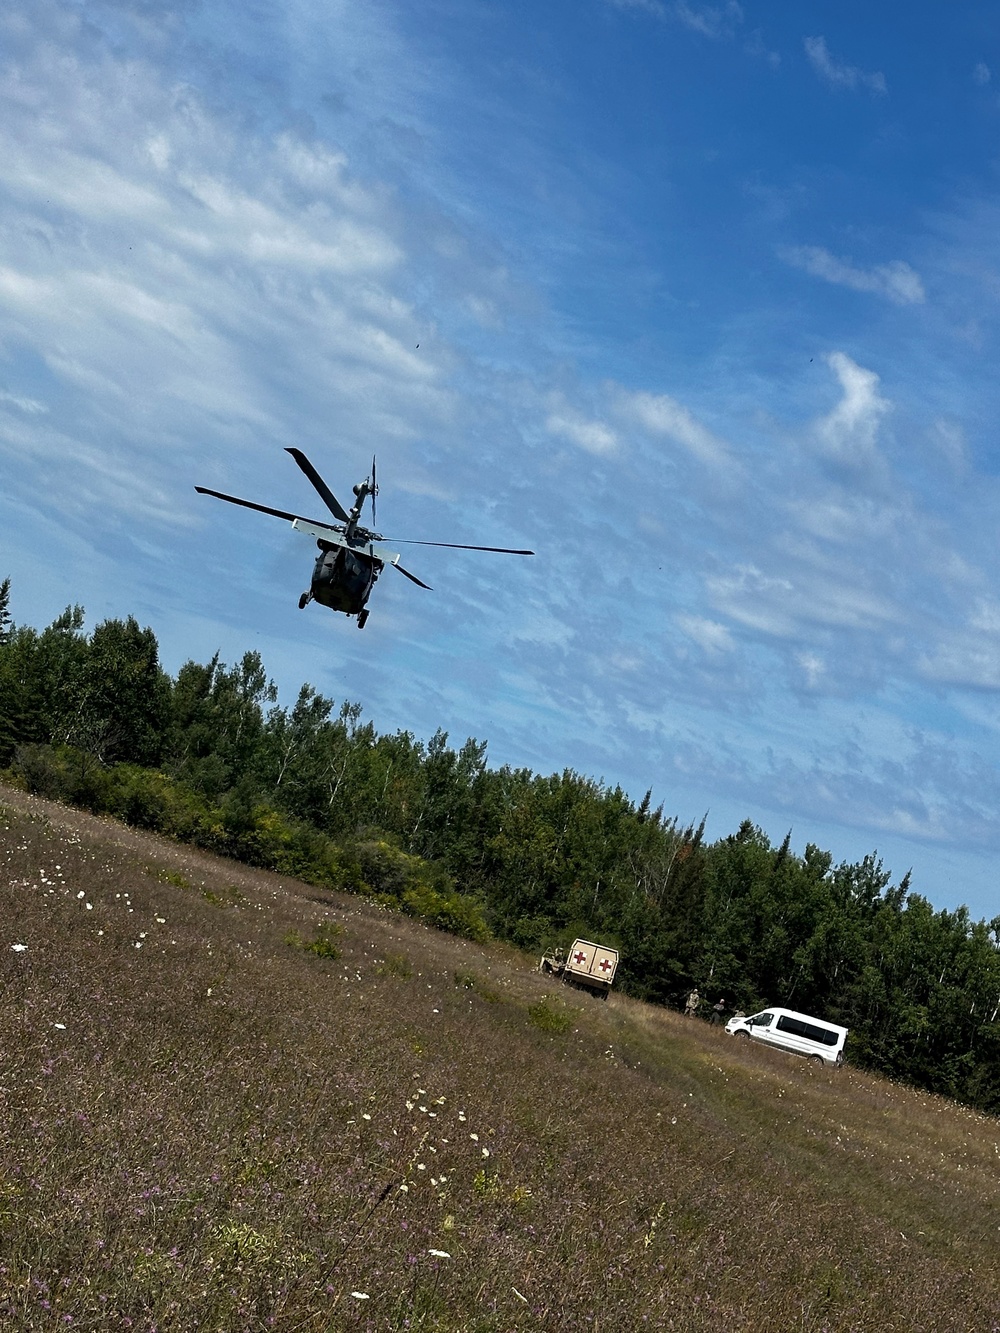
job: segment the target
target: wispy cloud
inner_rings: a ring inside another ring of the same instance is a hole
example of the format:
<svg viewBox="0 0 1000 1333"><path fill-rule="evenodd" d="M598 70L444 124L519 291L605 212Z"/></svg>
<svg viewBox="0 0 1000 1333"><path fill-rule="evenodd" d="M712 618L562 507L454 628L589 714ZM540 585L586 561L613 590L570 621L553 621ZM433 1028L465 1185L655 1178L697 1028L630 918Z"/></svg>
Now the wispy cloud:
<svg viewBox="0 0 1000 1333"><path fill-rule="evenodd" d="M742 7L734 0L722 6L699 6L690 4L685 0L676 0L669 11L677 20L690 29L714 40L732 36L744 17Z"/></svg>
<svg viewBox="0 0 1000 1333"><path fill-rule="evenodd" d="M47 412L47 407L42 403L34 399L4 391L0 391L0 403L9 403L25 414L34 415Z"/></svg>
<svg viewBox="0 0 1000 1333"><path fill-rule="evenodd" d="M974 67L972 76L975 83L980 86L984 86L990 83L992 77L990 68L983 61L979 61Z"/></svg>
<svg viewBox="0 0 1000 1333"><path fill-rule="evenodd" d="M554 400L545 424L549 433L567 440L588 452L597 455L608 455L617 451L619 444L618 435L603 422L588 417L569 406L561 396L557 396Z"/></svg>
<svg viewBox="0 0 1000 1333"><path fill-rule="evenodd" d="M887 89L885 77L881 72L866 72L857 67L838 62L831 56L824 37L805 37L804 44L808 58L821 77L832 86L853 90L861 88L879 95L886 95Z"/></svg>
<svg viewBox="0 0 1000 1333"><path fill-rule="evenodd" d="M828 282L858 291L879 295L899 305L921 304L927 299L920 275L905 261L895 260L866 269L846 260L837 257L821 246L779 247L778 253L786 262Z"/></svg>
<svg viewBox="0 0 1000 1333"><path fill-rule="evenodd" d="M664 5L658 0L606 0L612 7L624 10L642 10L653 14L660 18L665 17L666 11Z"/></svg>
<svg viewBox="0 0 1000 1333"><path fill-rule="evenodd" d="M676 622L681 630L711 657L718 657L732 652L736 645L730 629L724 625L701 616L683 613L676 616Z"/></svg>
<svg viewBox="0 0 1000 1333"><path fill-rule="evenodd" d="M736 466L728 445L700 423L685 405L668 395L641 391L622 394L619 401L619 410L652 435L667 438L679 445L700 462L711 467Z"/></svg>
<svg viewBox="0 0 1000 1333"><path fill-rule="evenodd" d="M690 30L713 40L732 37L744 18L743 9L737 0L729 0L725 3L717 5L693 4L686 0L670 0L669 5L661 0L604 0L615 9L643 11L662 19L672 18Z"/></svg>

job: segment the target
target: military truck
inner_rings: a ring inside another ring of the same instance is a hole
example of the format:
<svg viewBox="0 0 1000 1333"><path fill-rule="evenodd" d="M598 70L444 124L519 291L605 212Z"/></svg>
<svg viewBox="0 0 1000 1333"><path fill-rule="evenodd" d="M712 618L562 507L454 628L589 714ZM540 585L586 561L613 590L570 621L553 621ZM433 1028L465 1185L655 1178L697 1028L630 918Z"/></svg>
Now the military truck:
<svg viewBox="0 0 1000 1333"><path fill-rule="evenodd" d="M581 939L576 939L565 957L560 948L540 960L539 970L547 974L559 977L566 983L590 990L605 1000L612 985L619 958L618 950Z"/></svg>

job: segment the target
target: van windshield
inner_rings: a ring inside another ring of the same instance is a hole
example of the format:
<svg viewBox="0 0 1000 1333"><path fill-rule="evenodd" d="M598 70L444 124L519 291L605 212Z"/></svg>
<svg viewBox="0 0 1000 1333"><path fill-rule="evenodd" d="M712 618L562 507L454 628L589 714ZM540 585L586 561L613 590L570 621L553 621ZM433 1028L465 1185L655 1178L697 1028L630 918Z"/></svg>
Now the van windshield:
<svg viewBox="0 0 1000 1333"><path fill-rule="evenodd" d="M769 1012L765 1012L754 1016L748 1022L755 1026L768 1026L772 1022L773 1014Z"/></svg>

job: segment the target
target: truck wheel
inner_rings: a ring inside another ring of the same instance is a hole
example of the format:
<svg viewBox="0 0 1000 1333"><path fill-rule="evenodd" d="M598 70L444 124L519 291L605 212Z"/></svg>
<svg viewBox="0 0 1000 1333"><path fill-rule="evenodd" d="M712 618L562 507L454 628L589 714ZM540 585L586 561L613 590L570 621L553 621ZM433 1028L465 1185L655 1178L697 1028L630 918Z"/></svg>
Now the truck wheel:
<svg viewBox="0 0 1000 1333"><path fill-rule="evenodd" d="M746 1030L742 1029L735 1034L738 1038L741 1038L749 1040L750 1034Z"/></svg>

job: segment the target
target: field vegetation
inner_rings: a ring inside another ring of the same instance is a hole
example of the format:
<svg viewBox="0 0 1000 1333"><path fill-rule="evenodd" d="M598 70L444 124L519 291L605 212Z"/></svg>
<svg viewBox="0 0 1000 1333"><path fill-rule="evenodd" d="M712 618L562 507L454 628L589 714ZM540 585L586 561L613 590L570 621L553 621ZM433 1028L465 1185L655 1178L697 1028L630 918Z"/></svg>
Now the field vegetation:
<svg viewBox="0 0 1000 1333"><path fill-rule="evenodd" d="M999 1330L1000 1124L985 1114L853 1067L833 1071L737 1042L702 1022L614 993L605 1005L536 973L533 960L510 946L443 934L376 901L306 884L7 789L0 796L0 1322L2 1330L129 1329L141 1333L364 1330L507 1333L519 1330L760 1330L995 1333Z"/></svg>

